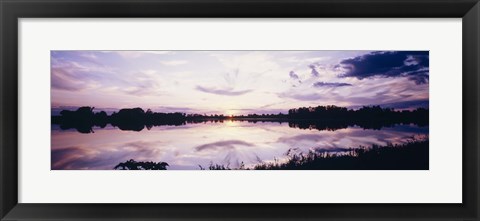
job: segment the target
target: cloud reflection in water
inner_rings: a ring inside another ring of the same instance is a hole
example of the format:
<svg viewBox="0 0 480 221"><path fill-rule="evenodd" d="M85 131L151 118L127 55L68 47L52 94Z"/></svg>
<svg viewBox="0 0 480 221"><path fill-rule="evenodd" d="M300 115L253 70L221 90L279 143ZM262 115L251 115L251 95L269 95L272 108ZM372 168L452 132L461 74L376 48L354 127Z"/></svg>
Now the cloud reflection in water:
<svg viewBox="0 0 480 221"><path fill-rule="evenodd" d="M109 170L119 163L132 159L139 161L161 161L166 162L170 165L169 170L182 169L199 169L198 165L207 166L211 163L227 165L234 168L243 163L248 166L263 162L271 162L274 158L281 159L290 148L302 152L313 150L323 152L336 151L348 148L354 148L361 145L368 146L373 144L384 145L388 143L401 143L412 137L428 134L428 127L420 127L404 125L376 130L367 130L357 127L350 127L333 131L291 128L286 124L271 122L258 122L254 124L246 122L228 121L222 123L192 124L177 126L154 127L150 130L144 130L140 132L124 131L112 128L96 129L94 134L81 134L73 130L64 131L53 128L52 133L52 169L100 169Z"/></svg>

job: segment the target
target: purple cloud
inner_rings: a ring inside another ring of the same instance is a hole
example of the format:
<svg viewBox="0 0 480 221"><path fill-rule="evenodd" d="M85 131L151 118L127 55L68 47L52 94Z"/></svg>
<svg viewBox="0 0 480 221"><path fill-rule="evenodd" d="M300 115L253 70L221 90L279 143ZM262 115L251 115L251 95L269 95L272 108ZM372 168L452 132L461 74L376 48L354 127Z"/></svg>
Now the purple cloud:
<svg viewBox="0 0 480 221"><path fill-rule="evenodd" d="M77 169L84 169L94 167L102 167L109 164L108 162L102 161L90 156L93 152L83 147L72 146L74 147L67 147L65 148L52 150L51 155L51 164L52 170Z"/></svg>
<svg viewBox="0 0 480 221"><path fill-rule="evenodd" d="M382 77L386 78L391 77L408 77L408 79L413 81L417 84L425 84L428 82L429 70L429 51L392 51L390 52L374 52L348 59L343 60L335 68L342 68L345 72L339 76L342 77L355 77L360 80L365 78L376 77Z"/></svg>
<svg viewBox="0 0 480 221"><path fill-rule="evenodd" d="M195 147L196 150L199 151L208 150L212 149L215 150L219 148L224 149L234 149L235 147L235 145L244 146L255 146L252 144L244 141L238 140L228 140L226 141L220 141L206 144Z"/></svg>
<svg viewBox="0 0 480 221"><path fill-rule="evenodd" d="M318 71L316 70L316 66L313 64L312 64L308 66L312 71L311 72L312 76L317 77L320 75Z"/></svg>
<svg viewBox="0 0 480 221"><path fill-rule="evenodd" d="M135 159L142 160L148 159L153 156L158 156L162 154L161 150L152 147L159 145L159 141L146 142L144 141L135 141L133 142L125 143L115 147L111 147L98 150L80 146L63 147L58 149L52 149L51 156L51 166L52 170L69 170L92 169L112 169L117 164L133 158Z"/></svg>
<svg viewBox="0 0 480 221"><path fill-rule="evenodd" d="M317 82L312 85L315 87L338 87L351 86L353 85L348 83L332 82Z"/></svg>
<svg viewBox="0 0 480 221"><path fill-rule="evenodd" d="M299 77L294 71L290 71L289 74L290 78L295 79L295 80L299 79Z"/></svg>
<svg viewBox="0 0 480 221"><path fill-rule="evenodd" d="M69 75L71 75L68 71L61 68L52 68L51 73L51 87L54 89L72 91L78 91L83 89L87 86L85 83L78 80L77 80Z"/></svg>
<svg viewBox="0 0 480 221"><path fill-rule="evenodd" d="M220 95L229 96L237 96L242 95L248 93L253 91L251 90L244 90L236 91L230 88L228 89L224 89L210 88L201 86L197 86L196 89L196 90L201 91L207 93Z"/></svg>
<svg viewBox="0 0 480 221"><path fill-rule="evenodd" d="M397 109L404 109L423 108L428 108L429 106L429 100L427 99L422 99L420 100L415 100L405 101L390 103L380 104L380 106L385 108L385 107Z"/></svg>
<svg viewBox="0 0 480 221"><path fill-rule="evenodd" d="M320 100L324 98L325 97L319 94L314 93L308 94L294 94L282 93L278 95L280 96L278 97L286 97L302 101L311 101Z"/></svg>

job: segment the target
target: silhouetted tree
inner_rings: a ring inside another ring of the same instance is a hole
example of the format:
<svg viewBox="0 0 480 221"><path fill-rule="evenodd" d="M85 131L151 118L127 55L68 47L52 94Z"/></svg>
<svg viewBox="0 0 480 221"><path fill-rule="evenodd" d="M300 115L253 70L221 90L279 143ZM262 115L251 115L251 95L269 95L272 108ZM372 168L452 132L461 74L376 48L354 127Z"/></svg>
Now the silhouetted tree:
<svg viewBox="0 0 480 221"><path fill-rule="evenodd" d="M120 163L113 168L116 170L167 170L168 163L164 162L154 162L150 161L146 162L140 161L142 162L138 162L132 159L129 160L125 162L121 163Z"/></svg>
<svg viewBox="0 0 480 221"><path fill-rule="evenodd" d="M383 127L389 127L399 124L415 124L419 126L426 126L429 122L429 110L424 108L419 108L412 111L405 110L401 111L396 111L391 108L382 108L379 106L364 106L357 110L349 109L332 105L327 106L307 107L302 107L288 110L288 114L253 114L234 116L226 116L222 114L213 114L209 115L203 114L167 113L157 113L149 109L145 112L142 108L122 109L113 113L109 116L103 111L97 113L93 113L94 107L80 107L76 111L62 110L59 116L52 116L52 123L56 124L60 124L60 128L65 129L74 128L83 133L93 133L93 126L105 127L108 123L122 130L140 131L147 127L148 130L154 126L170 125L175 126L185 125L187 123L204 123L208 122L217 123L221 123L225 120L234 120L247 121L251 123L262 122L288 122L289 126L302 129L333 130L345 128L356 125L366 129L380 129Z"/></svg>

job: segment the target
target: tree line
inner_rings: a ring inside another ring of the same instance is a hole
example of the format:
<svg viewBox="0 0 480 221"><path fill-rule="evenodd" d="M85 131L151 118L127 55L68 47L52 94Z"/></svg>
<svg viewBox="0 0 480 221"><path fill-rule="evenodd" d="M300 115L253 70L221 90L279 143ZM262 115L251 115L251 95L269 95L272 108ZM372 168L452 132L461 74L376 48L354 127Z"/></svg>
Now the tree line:
<svg viewBox="0 0 480 221"><path fill-rule="evenodd" d="M97 126L103 128L108 124L123 130L141 131L146 127L148 130L154 126L178 126L190 123L221 122L225 120L237 120L255 123L259 121L278 122L288 122L289 126L304 129L334 130L356 125L368 129L379 129L383 126L392 126L396 124L415 124L420 126L424 126L428 125L429 117L429 113L428 109L420 108L409 110L396 111L391 108L383 108L379 106L365 106L356 110L330 105L329 106L303 107L290 109L287 114L257 114L239 115L231 116L214 114L210 115L202 114L189 114L177 112L169 113L154 112L148 108L147 112L140 108L128 108L122 109L109 115L104 111L94 112L94 107L81 107L74 111L66 110L62 110L59 116L52 116L52 124L59 124L61 129L67 129L74 128L83 133L89 133L93 132L93 126Z"/></svg>

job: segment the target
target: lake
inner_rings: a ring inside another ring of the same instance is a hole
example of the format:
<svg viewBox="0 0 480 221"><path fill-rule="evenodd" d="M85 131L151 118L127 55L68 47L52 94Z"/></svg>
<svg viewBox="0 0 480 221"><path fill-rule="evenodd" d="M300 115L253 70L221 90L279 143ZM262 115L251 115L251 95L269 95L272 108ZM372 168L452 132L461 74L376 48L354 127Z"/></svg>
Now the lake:
<svg viewBox="0 0 480 221"><path fill-rule="evenodd" d="M320 127L300 125L286 122L226 120L222 121L210 121L191 123L175 126L158 126L138 131L121 130L108 125L104 128L94 127L92 133L80 133L75 129L62 130L59 125L52 124L52 169L56 170L69 169L87 169L110 170L120 163L132 159L140 161L168 162L168 170L197 170L201 167L206 168L212 164L224 165L233 168L237 168L243 163L248 169L258 164L285 160L290 155L295 153L299 154L311 151L340 154L349 148L368 147L372 145L401 144L413 139L418 139L428 136L429 126L418 127L412 124L383 127L377 127L370 129L350 125L338 127Z"/></svg>

